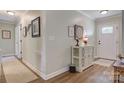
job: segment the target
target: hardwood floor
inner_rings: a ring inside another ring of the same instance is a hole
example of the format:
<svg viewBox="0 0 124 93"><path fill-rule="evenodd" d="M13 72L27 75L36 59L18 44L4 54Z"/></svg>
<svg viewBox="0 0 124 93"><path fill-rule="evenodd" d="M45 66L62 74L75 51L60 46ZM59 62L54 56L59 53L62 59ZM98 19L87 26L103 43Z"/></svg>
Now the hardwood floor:
<svg viewBox="0 0 124 93"><path fill-rule="evenodd" d="M36 80L29 82L30 83L113 83L113 67L105 67L100 65L96 65L96 64L90 67L84 71L80 73L74 73L66 72L53 78L48 80L44 80L41 78L40 77ZM0 83L6 83L6 81L3 70L2 65L1 66L1 71L2 75L1 76Z"/></svg>
<svg viewBox="0 0 124 93"><path fill-rule="evenodd" d="M104 67L99 65L96 65L92 66L84 71L80 73L74 73L66 72L60 75L48 80L44 81L44 80L40 78L31 82L32 83L113 83L113 67L109 67L108 69L108 67Z"/></svg>

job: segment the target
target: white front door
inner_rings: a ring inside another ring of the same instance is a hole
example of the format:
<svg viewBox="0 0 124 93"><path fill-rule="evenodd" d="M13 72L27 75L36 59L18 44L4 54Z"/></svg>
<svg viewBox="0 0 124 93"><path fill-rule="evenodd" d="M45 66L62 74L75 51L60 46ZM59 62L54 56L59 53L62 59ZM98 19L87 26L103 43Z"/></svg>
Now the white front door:
<svg viewBox="0 0 124 93"><path fill-rule="evenodd" d="M116 48L117 50L116 39L117 31L116 27L118 26L112 25L103 25L99 27L98 36L98 42L97 40L98 44L98 54L100 58L112 59L116 59L117 53Z"/></svg>

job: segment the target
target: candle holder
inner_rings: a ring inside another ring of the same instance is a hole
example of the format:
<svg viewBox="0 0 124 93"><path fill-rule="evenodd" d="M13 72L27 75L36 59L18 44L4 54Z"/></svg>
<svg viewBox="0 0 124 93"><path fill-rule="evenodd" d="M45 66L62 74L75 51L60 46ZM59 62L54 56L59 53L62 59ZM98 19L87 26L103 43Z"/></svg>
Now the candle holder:
<svg viewBox="0 0 124 93"><path fill-rule="evenodd" d="M76 39L76 45L74 46L79 46L79 41L80 40Z"/></svg>

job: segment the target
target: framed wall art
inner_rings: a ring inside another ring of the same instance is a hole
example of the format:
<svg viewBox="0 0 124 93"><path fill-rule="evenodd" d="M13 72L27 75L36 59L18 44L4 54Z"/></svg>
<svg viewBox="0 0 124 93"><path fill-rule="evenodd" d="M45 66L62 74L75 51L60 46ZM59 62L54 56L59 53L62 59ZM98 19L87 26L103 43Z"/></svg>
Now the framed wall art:
<svg viewBox="0 0 124 93"><path fill-rule="evenodd" d="M83 26L78 25L74 25L74 39L79 39L83 37L83 35L84 31Z"/></svg>
<svg viewBox="0 0 124 93"><path fill-rule="evenodd" d="M11 39L11 31L7 30L2 30L2 39Z"/></svg>
<svg viewBox="0 0 124 93"><path fill-rule="evenodd" d="M35 19L31 21L32 31L32 37L40 37L40 17L39 17L35 18Z"/></svg>
<svg viewBox="0 0 124 93"><path fill-rule="evenodd" d="M84 38L83 37L83 33L84 31L83 26L78 25L74 25L74 39L75 39L77 43L76 42L76 46L79 46L79 43L80 39Z"/></svg>
<svg viewBox="0 0 124 93"><path fill-rule="evenodd" d="M68 26L68 37L74 37L74 26Z"/></svg>

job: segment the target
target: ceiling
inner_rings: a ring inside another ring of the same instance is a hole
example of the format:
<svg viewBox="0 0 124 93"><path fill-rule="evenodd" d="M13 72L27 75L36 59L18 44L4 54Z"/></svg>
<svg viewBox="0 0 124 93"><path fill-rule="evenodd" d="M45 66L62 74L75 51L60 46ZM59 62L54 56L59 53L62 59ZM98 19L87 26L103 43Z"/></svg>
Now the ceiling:
<svg viewBox="0 0 124 93"><path fill-rule="evenodd" d="M16 23L17 20L19 20L19 17L22 16L26 12L26 10L12 10L16 14L13 16L7 14L7 11L6 10L0 10L0 21L4 21L4 22ZM11 10L10 10L11 11Z"/></svg>
<svg viewBox="0 0 124 93"><path fill-rule="evenodd" d="M99 10L80 10L81 13L93 19L97 19L110 16L121 14L122 11L120 10L109 10L107 14L103 15L99 13L101 11Z"/></svg>
<svg viewBox="0 0 124 93"><path fill-rule="evenodd" d="M8 22L12 23L16 23L17 21L18 19L19 21L20 16L24 15L28 10L12 10L15 14L15 16L8 15L6 10L0 10L0 21ZM81 12L82 14L87 16L93 19L96 19L110 16L114 15L121 14L122 11L120 10L109 10L107 14L103 15L99 13L99 10L79 10L80 14Z"/></svg>

